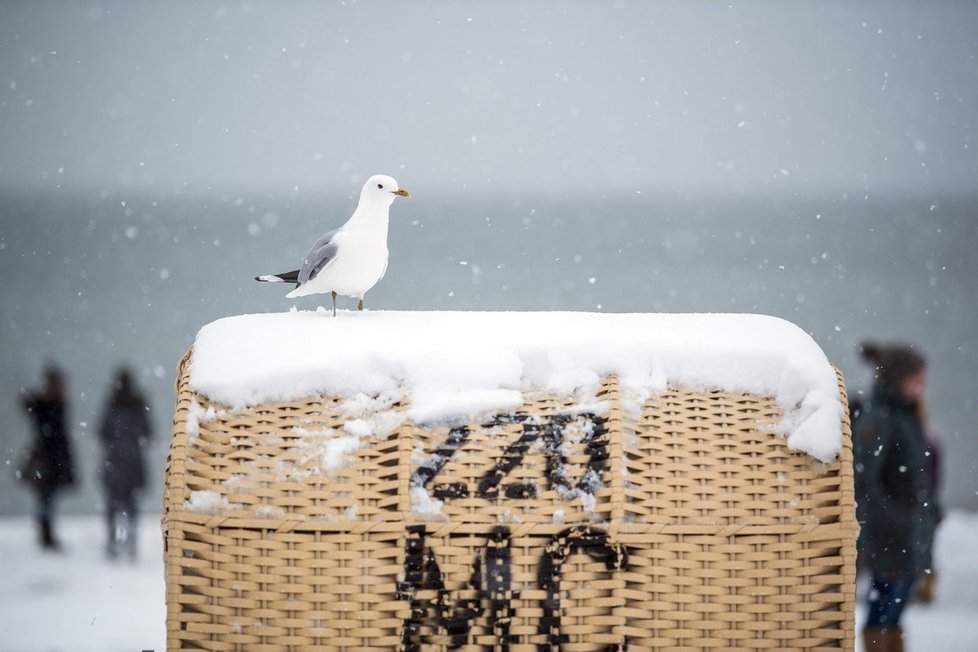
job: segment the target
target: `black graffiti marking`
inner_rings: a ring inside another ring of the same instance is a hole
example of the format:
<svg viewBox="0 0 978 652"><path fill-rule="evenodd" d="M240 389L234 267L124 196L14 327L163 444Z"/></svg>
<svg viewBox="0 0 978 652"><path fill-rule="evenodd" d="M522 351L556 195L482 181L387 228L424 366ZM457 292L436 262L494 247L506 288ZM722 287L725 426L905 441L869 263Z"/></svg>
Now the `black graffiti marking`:
<svg viewBox="0 0 978 652"><path fill-rule="evenodd" d="M404 652L420 652L420 633L421 625L426 615L427 607L424 603L415 599L415 593L422 584L424 575L425 527L421 525L407 527L405 541L404 578L397 586L396 599L410 601L410 615L402 624L402 632L400 649Z"/></svg>
<svg viewBox="0 0 978 652"><path fill-rule="evenodd" d="M403 623L400 649L404 652L421 652L422 645L428 642L420 632L432 609L438 626L450 637L449 649L458 648L468 643L471 630L476 621L485 615L488 629L492 632L495 652L508 652L509 646L519 640L509 632L513 615L512 601L520 596L512 590L511 559L511 532L507 526L495 526L488 535L486 547L474 554L471 574L467 585L475 597L452 600L451 593L445 586L442 572L432 549L427 546L425 525L408 526L405 542L404 580L397 584L397 599L410 601L410 615ZM607 533L587 525L578 525L564 530L553 537L544 549L538 572L538 585L544 594L538 632L546 637L546 641L537 645L538 652L559 652L570 637L561 633L561 575L563 564L575 552L583 552L596 561L603 563L609 572L628 569L628 560L626 546L609 541ZM605 648L606 652L626 652L628 646L626 639ZM423 589L435 590L435 600L418 598L417 592Z"/></svg>
<svg viewBox="0 0 978 652"><path fill-rule="evenodd" d="M537 488L535 484L531 482L517 482L505 485L504 492L507 498L514 499L531 499L537 497Z"/></svg>
<svg viewBox="0 0 978 652"><path fill-rule="evenodd" d="M567 635L561 633L560 578L563 563L575 551L583 552L596 561L603 562L609 571L622 570L628 567L627 550L623 545L609 542L607 533L583 524L566 529L555 535L545 549L538 572L538 584L545 594L543 602L543 615L540 621L538 631L547 637L547 642L538 644L538 652L559 652L568 640ZM620 643L610 645L605 648L606 652L624 652L627 648L627 638Z"/></svg>
<svg viewBox="0 0 978 652"><path fill-rule="evenodd" d="M507 526L496 526L491 532L485 554L486 580L485 590L489 603L488 627L493 631L497 652L508 652L510 643L516 642L516 637L509 634L512 616L512 600L519 597L512 591L510 531Z"/></svg>
<svg viewBox="0 0 978 652"><path fill-rule="evenodd" d="M537 497L537 488L532 482L516 482L503 485L503 480L522 463L532 444L542 437L546 459L546 475L549 485L564 494L576 491L594 495L600 487L609 459L607 433L604 419L589 412L579 415L555 415L547 418L543 425L530 420L530 415L520 414L500 415L482 425L483 429L521 423L523 430L521 436L506 447L494 466L485 473L478 483L477 496L487 500L498 500L502 484L502 492L508 499L526 499ZM410 481L412 487L428 487L437 474L441 472L456 452L467 442L470 432L467 426L452 428L445 443L431 454L425 464L416 470ZM588 459L585 471L575 484L566 474L566 458L561 452L565 430L572 421L582 419L584 427L589 426L582 439ZM469 497L469 489L463 482L435 484L432 488L433 497L441 500Z"/></svg>
<svg viewBox="0 0 978 652"><path fill-rule="evenodd" d="M450 648L464 646L472 625L483 613L482 597L479 593L482 586L482 564L478 552L474 555L472 572L469 582L469 588L476 592L476 597L459 599L453 603L449 592L445 587L439 566L433 552L429 549L426 561L426 588L436 589L437 595L435 606L439 623L446 631L451 639Z"/></svg>
<svg viewBox="0 0 978 652"><path fill-rule="evenodd" d="M456 498L463 498L468 497L469 493L468 488L464 483L458 482L454 483L438 484L433 487L433 496L438 499L444 500Z"/></svg>
<svg viewBox="0 0 978 652"><path fill-rule="evenodd" d="M427 529L423 526L408 526L405 542L404 580L397 586L397 599L410 601L410 617L402 624L401 650L405 652L420 652L422 643L421 627L427 617L430 608L434 607L438 624L450 637L449 648L456 648L466 644L473 624L484 614L486 602L489 609L487 624L495 638L495 651L507 652L513 639L509 632L512 615L511 600L515 597L511 589L510 550L510 530L504 526L497 526L490 532L486 548L476 552L468 585L476 597L452 600L450 592L445 586L441 571L433 552L426 544ZM417 598L418 589L432 589L437 592L433 605L427 600Z"/></svg>
<svg viewBox="0 0 978 652"><path fill-rule="evenodd" d="M432 480L445 466L457 450L463 446L470 433L468 427L462 426L451 429L446 442L429 457L427 465L419 467L412 477L410 482L412 487L426 487ZM452 483L435 485L433 492L435 498L442 499L468 497L468 487L463 483Z"/></svg>
<svg viewBox="0 0 978 652"><path fill-rule="evenodd" d="M507 446L493 468L486 472L480 481L478 487L478 494L481 498L492 500L498 498L499 491L498 486L508 474L521 463L531 444L540 436L540 426L527 421L528 417L524 415L513 415L507 420L498 419L482 427L496 427L509 423L522 423L523 431L520 437L514 442ZM518 496L511 495L510 486L505 489L507 497L513 498ZM534 497L536 494L536 489L533 485L532 490Z"/></svg>
<svg viewBox="0 0 978 652"><path fill-rule="evenodd" d="M592 426L585 433L583 439L588 460L585 471L574 486L567 477L565 471L566 459L561 452L564 430L574 417L569 415L555 415L544 430L544 441L547 457L546 474L552 487L570 492L576 489L584 493L594 495L601 486L602 477L609 459L607 433L604 419L591 413L585 413L579 416Z"/></svg>
<svg viewBox="0 0 978 652"><path fill-rule="evenodd" d="M607 467L609 457L607 433L604 419L591 413L585 413L576 417L571 415L556 415L548 418L544 427L528 421L527 415L510 415L482 425L487 428L514 423L523 423L523 432L519 439L507 446L493 468L488 471L479 482L478 493L480 497L491 500L497 499L499 495L499 486L507 475L520 464L531 446L539 438L542 431L546 458L546 476L551 487L566 492L577 490L592 495L600 488L603 474ZM585 425L591 424L583 438L586 453L589 459L583 474L576 484L566 477L566 459L561 452L565 430L570 423L577 418L584 420ZM511 483L503 488L507 498L534 498L537 493L536 487L530 483Z"/></svg>

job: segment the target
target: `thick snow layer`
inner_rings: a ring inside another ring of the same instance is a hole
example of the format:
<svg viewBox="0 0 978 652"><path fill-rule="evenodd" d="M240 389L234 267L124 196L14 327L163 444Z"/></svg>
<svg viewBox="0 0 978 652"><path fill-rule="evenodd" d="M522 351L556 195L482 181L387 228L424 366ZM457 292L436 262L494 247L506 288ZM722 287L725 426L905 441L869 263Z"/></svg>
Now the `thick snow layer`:
<svg viewBox="0 0 978 652"><path fill-rule="evenodd" d="M246 315L218 320L200 329L189 368L191 388L212 400L236 408L327 393L346 397L406 395L411 403L406 416L418 423L445 421L496 411L510 411L522 405L524 392L542 390L592 400L602 378L617 374L630 400L643 398L672 386L747 392L775 396L784 411L788 445L828 462L840 451L842 412L835 373L819 346L794 324L768 316L728 314L614 314L580 313L341 312L338 317L321 311Z"/></svg>

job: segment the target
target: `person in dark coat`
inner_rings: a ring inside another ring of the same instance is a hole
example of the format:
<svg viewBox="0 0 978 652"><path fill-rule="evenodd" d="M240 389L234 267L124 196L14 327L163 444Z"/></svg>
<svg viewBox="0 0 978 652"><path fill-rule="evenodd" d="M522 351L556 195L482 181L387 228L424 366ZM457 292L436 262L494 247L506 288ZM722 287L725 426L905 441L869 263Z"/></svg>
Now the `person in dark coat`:
<svg viewBox="0 0 978 652"><path fill-rule="evenodd" d="M23 407L34 423L34 436L24 464L19 471L20 478L37 494L37 508L36 515L39 531L40 545L47 550L56 550L61 547L54 533L53 518L54 498L58 492L74 483L74 477L71 445L67 430L66 380L58 368L51 366L44 371L45 385L43 392L30 394L23 399Z"/></svg>
<svg viewBox="0 0 978 652"><path fill-rule="evenodd" d="M130 558L136 558L137 499L139 490L146 484L146 471L144 454L151 437L148 403L135 385L128 370L123 369L118 374L103 414L98 434L103 447L102 478L106 495L108 540L107 551L110 558L117 556L119 545L125 545Z"/></svg>
<svg viewBox="0 0 978 652"><path fill-rule="evenodd" d="M921 414L926 377L924 357L910 346L865 343L861 355L875 369L875 383L869 400L856 423L853 439L857 517L861 525L858 545L861 564L871 573L872 585L868 598L868 612L863 638L866 651L898 652L903 650L903 636L899 619L909 601L915 581L928 563L918 544L935 509L932 487L927 468L929 464Z"/></svg>

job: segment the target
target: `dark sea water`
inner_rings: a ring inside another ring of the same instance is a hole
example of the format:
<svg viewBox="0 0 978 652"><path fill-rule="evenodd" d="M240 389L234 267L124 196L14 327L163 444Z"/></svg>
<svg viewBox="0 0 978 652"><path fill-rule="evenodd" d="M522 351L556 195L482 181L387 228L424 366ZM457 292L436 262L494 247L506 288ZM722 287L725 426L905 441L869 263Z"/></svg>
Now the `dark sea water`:
<svg viewBox="0 0 978 652"><path fill-rule="evenodd" d="M367 308L398 310L596 310L610 312L755 312L781 316L808 331L847 375L852 393L867 386L870 372L857 361L856 346L863 338L898 339L919 344L931 360L929 414L945 440L946 500L956 506L978 507L978 437L974 394L978 377L978 262L978 198L877 199L861 197L762 199L698 197L667 201L645 196L528 197L434 197L439 193L418 188L414 198L393 206L389 244L392 254L387 275L366 297ZM13 480L13 467L28 442L28 422L19 407L20 392L37 385L44 361L55 360L69 373L72 401L70 418L82 479L81 489L65 499L65 510L89 511L98 505L96 423L114 368L130 363L151 398L156 432L153 489L144 498L149 509L158 505L172 407L175 366L202 324L232 314L316 308L325 298L285 299L286 288L254 283L254 275L290 270L315 237L345 221L355 203L352 198L274 197L215 193L211 196L0 196L0 448L0 514L23 512L30 498Z"/></svg>

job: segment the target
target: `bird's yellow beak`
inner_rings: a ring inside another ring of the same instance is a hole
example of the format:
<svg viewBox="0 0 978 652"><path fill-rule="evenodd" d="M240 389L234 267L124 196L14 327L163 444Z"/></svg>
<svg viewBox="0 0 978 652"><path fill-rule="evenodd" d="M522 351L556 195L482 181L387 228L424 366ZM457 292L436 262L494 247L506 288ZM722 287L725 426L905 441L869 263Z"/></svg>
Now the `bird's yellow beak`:
<svg viewBox="0 0 978 652"><path fill-rule="evenodd" d="M410 197L411 195L409 191L405 189L398 189L400 190L392 191L395 195L403 197Z"/></svg>

